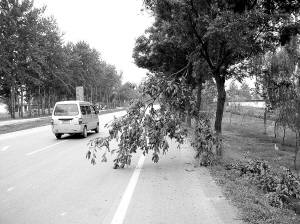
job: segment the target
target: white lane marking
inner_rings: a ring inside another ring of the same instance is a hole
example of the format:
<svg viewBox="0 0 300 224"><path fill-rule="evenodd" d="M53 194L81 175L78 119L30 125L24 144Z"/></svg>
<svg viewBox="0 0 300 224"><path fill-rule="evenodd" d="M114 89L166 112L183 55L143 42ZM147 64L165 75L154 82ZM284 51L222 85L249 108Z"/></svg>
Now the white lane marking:
<svg viewBox="0 0 300 224"><path fill-rule="evenodd" d="M63 140L65 141L61 141L57 143L46 147L32 152L25 155L32 155L33 154L41 151L49 148L62 143L68 140Z"/></svg>
<svg viewBox="0 0 300 224"><path fill-rule="evenodd" d="M134 173L133 173L125 192L120 203L116 212L111 223L115 223L119 224L123 223L124 218L129 204L135 187L140 173L146 156L142 155L141 156L135 169Z"/></svg>
<svg viewBox="0 0 300 224"><path fill-rule="evenodd" d="M25 135L31 134L37 132L43 131L46 130L50 130L51 133L51 125L46 125L48 126L45 126L29 129L13 132L4 134L0 134L0 140L4 140L6 139L13 138Z"/></svg>
<svg viewBox="0 0 300 224"><path fill-rule="evenodd" d="M14 187L12 187L7 190L8 191L10 191L14 189Z"/></svg>
<svg viewBox="0 0 300 224"><path fill-rule="evenodd" d="M4 150L8 149L9 146L2 146L4 147L0 147L0 151L6 151Z"/></svg>

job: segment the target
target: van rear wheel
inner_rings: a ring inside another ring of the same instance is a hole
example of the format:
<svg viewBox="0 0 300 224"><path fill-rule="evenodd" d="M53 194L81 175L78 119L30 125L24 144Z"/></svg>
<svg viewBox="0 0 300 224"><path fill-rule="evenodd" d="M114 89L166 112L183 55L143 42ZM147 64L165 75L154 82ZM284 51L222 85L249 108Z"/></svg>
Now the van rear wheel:
<svg viewBox="0 0 300 224"><path fill-rule="evenodd" d="M95 129L94 128L95 133L99 133L99 125L98 123Z"/></svg>
<svg viewBox="0 0 300 224"><path fill-rule="evenodd" d="M55 135L57 139L61 139L62 134L55 134Z"/></svg>
<svg viewBox="0 0 300 224"><path fill-rule="evenodd" d="M85 138L87 137L87 127L85 126L82 133L82 137Z"/></svg>

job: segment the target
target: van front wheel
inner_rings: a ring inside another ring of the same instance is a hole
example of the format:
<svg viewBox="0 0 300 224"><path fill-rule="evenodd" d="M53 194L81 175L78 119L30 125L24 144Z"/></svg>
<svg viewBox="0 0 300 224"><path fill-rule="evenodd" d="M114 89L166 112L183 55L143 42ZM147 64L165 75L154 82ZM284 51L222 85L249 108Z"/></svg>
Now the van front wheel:
<svg viewBox="0 0 300 224"><path fill-rule="evenodd" d="M84 137L82 138L86 138L87 136L87 127L85 126L83 130L82 136Z"/></svg>
<svg viewBox="0 0 300 224"><path fill-rule="evenodd" d="M55 135L57 139L61 139L62 134L55 134Z"/></svg>

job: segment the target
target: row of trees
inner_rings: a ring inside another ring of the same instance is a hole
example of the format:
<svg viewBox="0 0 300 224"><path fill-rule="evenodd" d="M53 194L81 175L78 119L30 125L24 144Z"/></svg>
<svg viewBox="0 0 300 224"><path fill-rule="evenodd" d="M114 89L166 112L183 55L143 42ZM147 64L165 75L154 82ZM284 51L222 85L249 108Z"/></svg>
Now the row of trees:
<svg viewBox="0 0 300 224"><path fill-rule="evenodd" d="M139 145L147 153L149 148L154 151L152 160L157 161L157 156L161 149L166 152L165 136L177 139L180 143L185 133L179 123L183 116L195 117L198 122L203 118L201 103L203 99L207 99L206 94L216 93L216 103L214 133L209 133L208 137L214 135L213 141L208 141L209 146L200 146L207 149L215 148L218 155L222 155L222 147L219 147L219 141L222 136L222 120L226 96L225 81L231 79L241 81L245 78L254 75L253 61L264 56L268 52L275 52L280 45L284 46L290 43L291 39L299 34L299 1L265 0L221 0L164 0L143 0L145 9L155 17L155 22L144 34L137 39L133 54L134 61L139 67L148 69L150 73L147 80L141 87L142 92L151 96L153 100L158 99L161 104L161 111L150 110L151 118L143 113L149 105L139 101L134 104L128 115L121 119L114 121L111 125L111 137L100 142L107 146L107 142L121 131L121 140L124 136L116 161L126 165L132 149ZM146 126L145 130L135 129L141 125ZM150 140L146 142L142 136L147 136ZM218 147L211 147L215 142ZM260 74L264 77L264 73ZM134 115L136 119L132 119Z"/></svg>
<svg viewBox="0 0 300 224"><path fill-rule="evenodd" d="M227 100L230 101L239 101L239 102L247 100L256 99L261 99L261 97L257 94L256 90L252 90L246 82L243 82L240 87L237 85L235 81L231 81L229 85L229 87L226 92L227 92Z"/></svg>
<svg viewBox="0 0 300 224"><path fill-rule="evenodd" d="M283 128L283 145L287 127L295 133L296 139L295 156L294 163L295 169L299 169L300 163L299 155L300 133L300 72L299 68L300 60L300 48L299 39L294 35L286 45L279 48L275 51L267 53L261 57L256 59L253 64L253 72L258 81L256 84L258 93L267 101L267 106L265 113L272 112L275 119L275 128L274 132L275 134L280 126Z"/></svg>
<svg viewBox="0 0 300 224"><path fill-rule="evenodd" d="M101 58L101 54L87 43L83 41L76 43L64 43L62 39L63 35L53 17L47 17L44 15L45 7L41 8L35 8L32 0L5 0L0 2L0 98L8 107L12 118L15 118L16 105L22 106L25 100L29 106L29 117L31 114L31 105L34 104L38 105L38 114L46 108L52 107L57 100L65 100L76 99L76 86L84 86L85 99L94 103L109 105L114 100L120 102L136 96L129 84L122 85L122 72L117 72L115 66L107 63Z"/></svg>

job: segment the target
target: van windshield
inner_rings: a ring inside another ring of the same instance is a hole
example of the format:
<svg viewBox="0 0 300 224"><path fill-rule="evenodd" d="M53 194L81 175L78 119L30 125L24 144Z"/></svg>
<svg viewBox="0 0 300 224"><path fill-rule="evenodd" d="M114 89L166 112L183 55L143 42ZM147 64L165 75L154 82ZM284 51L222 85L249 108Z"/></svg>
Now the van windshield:
<svg viewBox="0 0 300 224"><path fill-rule="evenodd" d="M57 104L54 111L54 115L59 116L71 116L78 115L79 113L77 104Z"/></svg>

